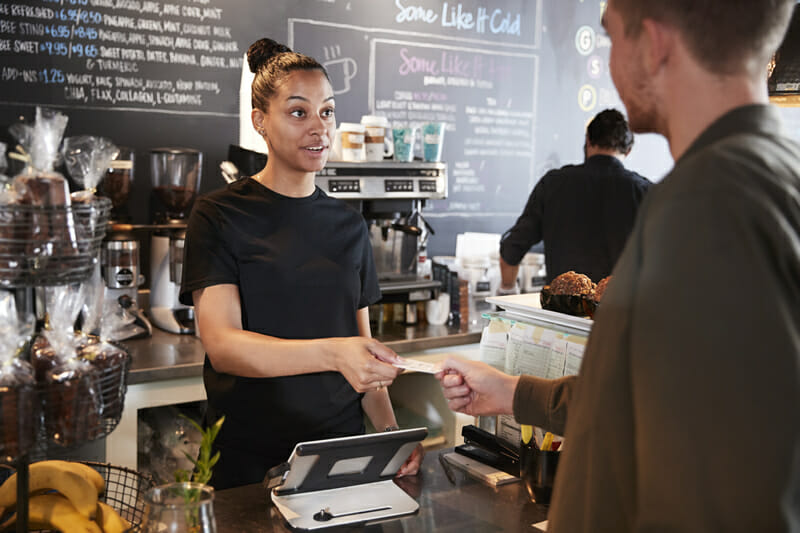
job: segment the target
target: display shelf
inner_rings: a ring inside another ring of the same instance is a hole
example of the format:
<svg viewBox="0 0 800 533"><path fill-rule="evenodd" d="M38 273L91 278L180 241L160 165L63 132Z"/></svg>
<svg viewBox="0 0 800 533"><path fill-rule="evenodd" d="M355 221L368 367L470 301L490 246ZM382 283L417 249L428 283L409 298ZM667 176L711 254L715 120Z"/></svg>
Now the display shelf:
<svg viewBox="0 0 800 533"><path fill-rule="evenodd" d="M101 243L105 236L112 204L107 198L97 197L90 202L67 205L43 206L12 204L0 205L0 287L17 288L63 285L88 279L96 265Z"/></svg>
<svg viewBox="0 0 800 533"><path fill-rule="evenodd" d="M120 356L99 359L85 371L69 375L62 381L29 385L0 387L0 403L3 419L2 441L0 447L2 462L14 468L17 474L16 532L28 531L29 465L32 459L45 458L56 446L63 451L109 435L118 424L123 410L131 358L127 350L115 344ZM46 287L61 286L89 281L98 266L101 241L105 238L112 203L107 198L93 197L90 201L66 205L42 206L8 204L0 206L0 288L16 291L19 295ZM122 470L111 465L105 465L105 475ZM41 318L47 315L44 308L25 310L34 311ZM34 306L43 306L44 298L33 298ZM14 427L16 431L8 432L5 427ZM127 500L131 498L129 491L124 493ZM16 418L16 424L11 424L11 418Z"/></svg>

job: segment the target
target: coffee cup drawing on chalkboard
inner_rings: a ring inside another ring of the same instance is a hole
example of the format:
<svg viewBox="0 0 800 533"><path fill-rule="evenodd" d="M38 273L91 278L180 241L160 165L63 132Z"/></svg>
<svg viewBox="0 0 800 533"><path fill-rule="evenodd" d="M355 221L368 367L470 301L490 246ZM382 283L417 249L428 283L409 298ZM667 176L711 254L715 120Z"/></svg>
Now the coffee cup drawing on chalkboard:
<svg viewBox="0 0 800 533"><path fill-rule="evenodd" d="M343 57L324 62L323 65L327 72L333 89L334 94L340 94L349 92L351 88L350 80L354 78L358 71L357 63L353 58L347 57Z"/></svg>

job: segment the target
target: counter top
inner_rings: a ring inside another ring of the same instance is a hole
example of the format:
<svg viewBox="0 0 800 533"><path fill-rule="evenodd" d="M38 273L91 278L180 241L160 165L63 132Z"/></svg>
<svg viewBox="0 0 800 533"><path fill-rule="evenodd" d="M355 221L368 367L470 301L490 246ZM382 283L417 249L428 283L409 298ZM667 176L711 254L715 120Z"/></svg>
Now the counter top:
<svg viewBox="0 0 800 533"><path fill-rule="evenodd" d="M426 454L419 475L396 479L395 483L418 502L420 507L416 514L358 527L339 527L321 531L356 531L369 533L406 531L423 532L506 532L535 531L530 525L546 519L547 507L530 502L526 491L521 482L493 488L467 476L463 471L454 469L452 484L448 479L438 461L438 454L453 451L449 449ZM214 508L218 533L239 533L243 531L256 533L292 531L272 503L266 490L259 484L218 491L215 495Z"/></svg>
<svg viewBox="0 0 800 533"><path fill-rule="evenodd" d="M199 339L192 335L180 335L169 333L154 327L152 337L123 341L121 342L131 352L132 362L128 378L128 385L148 382L201 376L205 352ZM480 339L483 323L483 319L480 324L464 328L441 325L422 324L411 326L399 324L386 324L373 333L373 336L400 354L445 347L477 343Z"/></svg>

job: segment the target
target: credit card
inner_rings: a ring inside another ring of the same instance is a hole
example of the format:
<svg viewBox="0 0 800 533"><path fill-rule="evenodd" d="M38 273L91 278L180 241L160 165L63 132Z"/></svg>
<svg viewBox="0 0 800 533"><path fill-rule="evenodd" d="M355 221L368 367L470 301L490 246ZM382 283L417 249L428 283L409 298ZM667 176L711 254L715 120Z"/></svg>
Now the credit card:
<svg viewBox="0 0 800 533"><path fill-rule="evenodd" d="M434 374L441 370L440 364L427 362L411 359L404 359L400 362L392 364L395 366L410 371Z"/></svg>

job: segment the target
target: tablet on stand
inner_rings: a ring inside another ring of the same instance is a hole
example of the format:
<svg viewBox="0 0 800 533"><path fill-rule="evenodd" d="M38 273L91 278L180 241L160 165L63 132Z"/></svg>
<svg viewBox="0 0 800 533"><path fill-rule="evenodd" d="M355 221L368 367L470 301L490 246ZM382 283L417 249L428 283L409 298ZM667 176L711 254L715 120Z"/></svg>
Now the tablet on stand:
<svg viewBox="0 0 800 533"><path fill-rule="evenodd" d="M310 530L386 519L413 513L418 510L419 504L393 482L393 477L416 447L427 435L426 427L298 443L289 458L289 469L283 476L282 483L271 490L271 499L289 525L297 529Z"/></svg>

